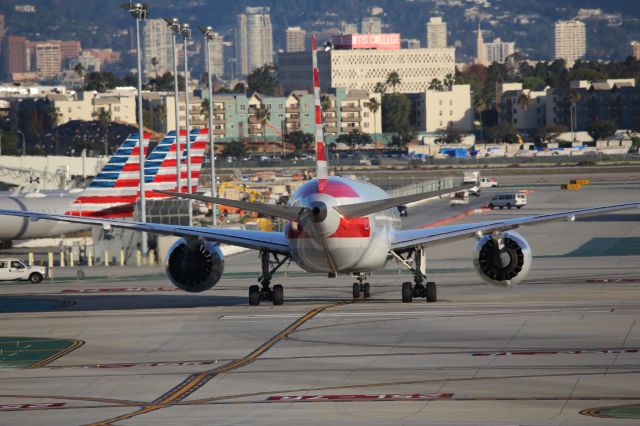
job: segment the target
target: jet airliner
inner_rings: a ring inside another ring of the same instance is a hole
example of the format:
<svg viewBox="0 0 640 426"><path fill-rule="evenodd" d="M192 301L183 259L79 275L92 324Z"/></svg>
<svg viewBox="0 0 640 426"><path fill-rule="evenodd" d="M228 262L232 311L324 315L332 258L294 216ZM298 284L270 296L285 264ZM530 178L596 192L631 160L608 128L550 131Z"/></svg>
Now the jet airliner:
<svg viewBox="0 0 640 426"><path fill-rule="evenodd" d="M165 195L205 201L238 208L284 219L287 223L283 233L145 223L123 220L52 214L28 211L0 210L1 215L19 216L33 220L49 220L129 229L179 237L169 251L165 263L168 278L179 288L188 292L202 292L210 289L220 281L224 270L224 259L219 247L220 242L260 251L261 271L257 285L249 286L249 305L255 305L267 300L278 306L284 302L284 290L281 284L271 285L274 273L290 259L306 271L325 273L333 277L339 274L350 274L358 279L353 285L353 297L370 297L370 286L366 279L370 273L382 269L391 258L413 273L413 280L401 284L401 300L407 303L416 298L425 298L429 303L437 300L436 283L427 280L425 248L464 238L476 238L473 263L480 277L489 284L506 287L518 284L525 278L531 267L532 251L526 240L514 230L521 227L563 220L573 221L577 217L601 214L640 207L640 201L510 219L501 219L475 223L443 226L424 229L401 230L397 206L459 190L460 188L393 198L376 185L328 175L320 99L316 40L312 36L312 47L316 132L316 177L298 188L285 206L231 200L159 190Z"/></svg>

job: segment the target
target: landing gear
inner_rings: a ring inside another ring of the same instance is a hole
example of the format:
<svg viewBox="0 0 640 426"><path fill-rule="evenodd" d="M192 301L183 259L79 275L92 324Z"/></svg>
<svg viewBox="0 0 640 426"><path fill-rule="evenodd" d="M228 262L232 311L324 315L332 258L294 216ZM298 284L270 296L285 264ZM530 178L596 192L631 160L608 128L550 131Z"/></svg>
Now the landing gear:
<svg viewBox="0 0 640 426"><path fill-rule="evenodd" d="M354 300L361 297L366 298L370 298L370 283L364 282L367 278L366 274L360 273L358 274L354 274L354 276L358 281L357 283L353 283L353 289L352 291Z"/></svg>
<svg viewBox="0 0 640 426"><path fill-rule="evenodd" d="M402 303L411 303L414 298L425 298L428 303L432 303L437 301L437 288L435 282L429 282L423 283L426 279L426 271L425 264L426 256L422 247L418 247L403 257L399 253L391 252L398 262L414 273L414 282L403 282L402 287Z"/></svg>
<svg viewBox="0 0 640 426"><path fill-rule="evenodd" d="M288 255L280 259L277 254L266 251L260 251L262 273L258 280L262 287L255 285L249 286L249 305L255 306L260 304L260 301L272 301L274 305L282 305L284 302L284 293L283 286L279 284L274 285L271 289L271 279L273 275L289 258Z"/></svg>

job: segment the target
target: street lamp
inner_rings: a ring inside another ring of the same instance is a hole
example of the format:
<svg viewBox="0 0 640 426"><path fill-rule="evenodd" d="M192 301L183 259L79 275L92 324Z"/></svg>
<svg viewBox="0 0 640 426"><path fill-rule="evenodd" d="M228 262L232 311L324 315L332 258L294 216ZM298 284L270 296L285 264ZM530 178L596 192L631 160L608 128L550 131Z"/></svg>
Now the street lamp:
<svg viewBox="0 0 640 426"><path fill-rule="evenodd" d="M185 120L186 140L187 162L187 193L192 194L191 177L191 145L190 141L189 108L189 91L188 52L188 41L191 37L191 29L188 23L181 24L180 32L183 37L184 45L184 66L185 88ZM189 203L189 211L188 215L189 221L189 226L193 226L192 210L191 203Z"/></svg>
<svg viewBox="0 0 640 426"><path fill-rule="evenodd" d="M178 61L176 43L176 36L181 34L181 27L178 18L174 18L165 20L173 33L172 38L173 64L174 74L174 93L175 115L175 127L177 148L176 150L177 188L177 192L182 192L181 163L181 151L180 136L179 109L179 95L178 72Z"/></svg>
<svg viewBox="0 0 640 426"><path fill-rule="evenodd" d="M209 114L208 115L208 136L210 148L210 158L211 164L210 168L211 174L211 193L213 198L217 196L216 186L215 163L215 153L213 129L213 83L211 57L210 44L214 37L214 32L212 26L207 26L205 27L200 27L205 39L205 59L207 68L209 92L208 107ZM212 225L217 227L216 205L212 204Z"/></svg>
<svg viewBox="0 0 640 426"><path fill-rule="evenodd" d="M139 150L139 170L140 210L140 221L144 223L146 219L145 180L144 177L144 165L145 161L143 116L142 95L142 71L141 56L140 33L140 25L141 21L147 18L148 6L146 3L134 3L130 0L129 3L120 4L120 7L128 11L136 22L136 42L137 58L138 80L138 106ZM146 255L148 246L147 241L147 234L142 231L141 238L141 252Z"/></svg>

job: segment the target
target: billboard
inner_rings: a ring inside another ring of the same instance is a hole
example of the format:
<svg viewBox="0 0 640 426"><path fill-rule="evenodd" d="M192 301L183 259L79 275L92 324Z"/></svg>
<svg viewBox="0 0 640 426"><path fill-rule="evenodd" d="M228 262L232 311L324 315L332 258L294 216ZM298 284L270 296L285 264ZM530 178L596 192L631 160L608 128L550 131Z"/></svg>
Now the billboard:
<svg viewBox="0 0 640 426"><path fill-rule="evenodd" d="M335 49L345 50L354 49L366 49L389 50L396 50L401 48L400 41L400 33L384 33L382 34L355 34L332 36L331 40Z"/></svg>

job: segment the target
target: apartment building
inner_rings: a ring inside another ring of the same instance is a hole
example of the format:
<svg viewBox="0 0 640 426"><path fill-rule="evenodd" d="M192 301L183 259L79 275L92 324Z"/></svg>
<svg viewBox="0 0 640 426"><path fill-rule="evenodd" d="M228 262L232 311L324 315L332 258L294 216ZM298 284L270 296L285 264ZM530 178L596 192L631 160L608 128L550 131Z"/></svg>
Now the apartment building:
<svg viewBox="0 0 640 426"><path fill-rule="evenodd" d="M473 112L471 100L471 89L470 85L454 85L448 90L439 91L433 90L426 90L420 93L413 94L409 95L414 107L414 121L417 128L423 131L430 132L435 132L454 127L463 131L471 131L473 128Z"/></svg>

